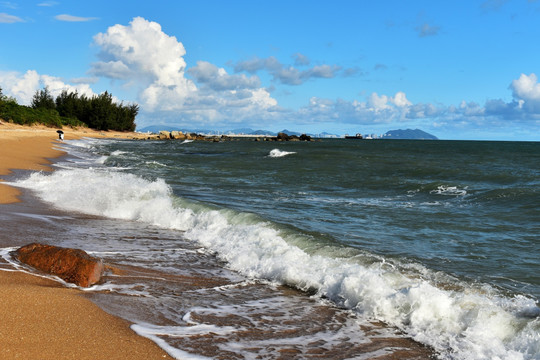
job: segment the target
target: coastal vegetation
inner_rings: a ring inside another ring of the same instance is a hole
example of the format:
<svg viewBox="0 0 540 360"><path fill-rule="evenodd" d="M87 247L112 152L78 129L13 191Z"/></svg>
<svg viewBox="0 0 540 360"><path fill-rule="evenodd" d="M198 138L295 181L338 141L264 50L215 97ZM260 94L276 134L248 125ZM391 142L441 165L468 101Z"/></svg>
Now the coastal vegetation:
<svg viewBox="0 0 540 360"><path fill-rule="evenodd" d="M135 131L135 120L140 107L136 104L125 105L114 102L111 94L107 92L90 97L73 92L63 91L55 99L47 87L35 92L31 106L19 105L14 97L4 96L0 87L0 119L23 125L29 125L35 123L41 123L51 127L74 126L85 126L99 130Z"/></svg>

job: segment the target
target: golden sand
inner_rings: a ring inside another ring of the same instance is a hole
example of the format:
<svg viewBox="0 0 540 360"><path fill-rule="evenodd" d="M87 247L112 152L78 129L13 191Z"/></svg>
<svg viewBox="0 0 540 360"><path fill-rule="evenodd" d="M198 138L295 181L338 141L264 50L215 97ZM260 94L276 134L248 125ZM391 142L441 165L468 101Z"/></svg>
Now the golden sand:
<svg viewBox="0 0 540 360"><path fill-rule="evenodd" d="M24 273L0 271L0 359L71 359L85 360L108 359L172 359L153 342L134 333L129 327L129 323L106 313L89 300L83 297L79 290L65 288L52 281ZM50 159L64 154L58 147L58 136L55 129L42 126L21 126L0 122L0 175L8 175L13 169L34 170L50 170ZM64 129L66 140L84 137L141 138L145 135L133 133L101 132L84 129ZM0 183L0 212L6 203L18 201L19 190Z"/></svg>

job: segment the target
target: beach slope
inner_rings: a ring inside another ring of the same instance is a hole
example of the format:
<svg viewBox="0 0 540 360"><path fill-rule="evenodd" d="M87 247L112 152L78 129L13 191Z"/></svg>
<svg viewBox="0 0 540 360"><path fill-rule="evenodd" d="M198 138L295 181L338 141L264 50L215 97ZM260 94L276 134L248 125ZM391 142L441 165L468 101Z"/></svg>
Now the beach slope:
<svg viewBox="0 0 540 360"><path fill-rule="evenodd" d="M129 328L130 323L106 313L89 300L83 297L80 290L66 288L51 280L15 271L0 271L0 359L77 359L81 360L110 359L173 359L152 341L139 336ZM39 126L28 127L4 123L0 123L0 175L4 178L15 169L41 171L49 171L52 158L60 156L64 153L58 147L56 129ZM136 133L97 132L87 129L72 130L67 129L64 139L73 139L84 137L134 138L144 136ZM0 211L7 211L7 203L18 201L19 191L0 182Z"/></svg>

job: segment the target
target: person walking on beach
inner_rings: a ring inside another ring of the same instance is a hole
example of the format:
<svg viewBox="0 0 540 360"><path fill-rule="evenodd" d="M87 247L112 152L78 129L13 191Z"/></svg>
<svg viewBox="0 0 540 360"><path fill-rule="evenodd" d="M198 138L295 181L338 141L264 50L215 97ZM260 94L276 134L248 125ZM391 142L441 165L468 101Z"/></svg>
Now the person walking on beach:
<svg viewBox="0 0 540 360"><path fill-rule="evenodd" d="M64 132L60 130L57 130L57 132L59 135L59 140L63 141L64 139Z"/></svg>

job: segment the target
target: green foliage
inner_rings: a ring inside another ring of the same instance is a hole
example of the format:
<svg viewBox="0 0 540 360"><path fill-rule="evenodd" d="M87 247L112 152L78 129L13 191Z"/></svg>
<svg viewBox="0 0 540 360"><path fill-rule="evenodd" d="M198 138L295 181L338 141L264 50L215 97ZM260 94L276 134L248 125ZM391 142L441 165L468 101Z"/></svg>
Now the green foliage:
<svg viewBox="0 0 540 360"><path fill-rule="evenodd" d="M44 87L46 88L36 91L34 95L31 106L35 109L55 109L56 107L54 99L50 93L48 87Z"/></svg>
<svg viewBox="0 0 540 360"><path fill-rule="evenodd" d="M43 109L35 109L28 107L19 105L13 102L6 102L0 106L0 118L22 125L29 125L38 122L51 126L62 127L62 121L58 114L55 110Z"/></svg>
<svg viewBox="0 0 540 360"><path fill-rule="evenodd" d="M37 91L33 98L31 107L18 105L14 98L5 98L0 87L0 118L20 124L31 124L37 122L56 127L60 127L64 125L79 126L86 126L99 130L135 131L135 120L140 107L136 104L127 105L115 103L111 94L107 92L90 98L84 95L79 96L77 92L68 92L64 90L54 101L47 87L43 89Z"/></svg>

